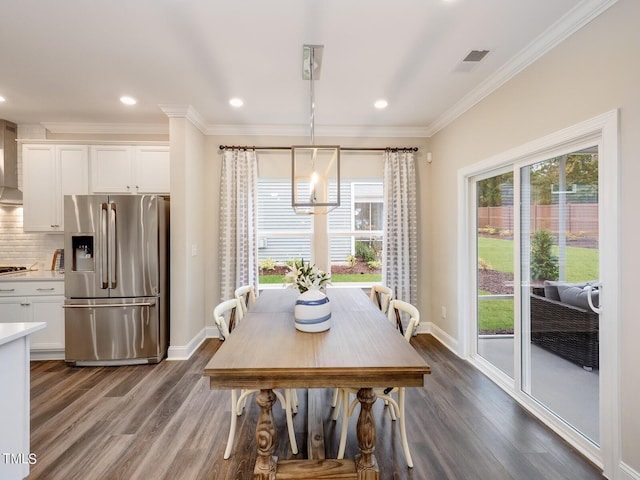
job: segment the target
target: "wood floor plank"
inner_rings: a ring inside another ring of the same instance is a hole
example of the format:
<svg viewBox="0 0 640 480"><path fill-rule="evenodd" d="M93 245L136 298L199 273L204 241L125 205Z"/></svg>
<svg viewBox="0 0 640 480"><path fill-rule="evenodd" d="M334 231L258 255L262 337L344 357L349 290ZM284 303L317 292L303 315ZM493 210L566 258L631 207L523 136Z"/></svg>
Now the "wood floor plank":
<svg viewBox="0 0 640 480"><path fill-rule="evenodd" d="M32 451L38 456L27 480L145 480L150 478L172 480L245 480L252 477L256 449L255 428L259 412L254 396L249 398L244 412L238 419L234 449L229 460L222 459L229 427L230 409L230 392L210 390L208 380L202 374L204 367L220 345L217 339L206 340L189 361L164 361L157 365L120 367L69 367L61 361L31 362ZM382 473L380 479L549 479L586 480L603 478L599 471L473 367L450 352L429 335L421 335L412 340L413 345L432 367L432 374L425 378L425 388L407 388L407 431L415 467L407 469L400 440L399 425L390 419L388 408L378 401L373 408L378 438L375 453ZM331 389L317 391L318 402L325 405L323 425L327 458L336 457L341 420L331 421ZM284 411L276 407L274 415L278 439L275 455L282 461L304 458L305 454L291 455ZM307 396L300 389L298 412L293 418L300 452L307 452ZM350 420L345 456L351 459L356 452L355 415Z"/></svg>

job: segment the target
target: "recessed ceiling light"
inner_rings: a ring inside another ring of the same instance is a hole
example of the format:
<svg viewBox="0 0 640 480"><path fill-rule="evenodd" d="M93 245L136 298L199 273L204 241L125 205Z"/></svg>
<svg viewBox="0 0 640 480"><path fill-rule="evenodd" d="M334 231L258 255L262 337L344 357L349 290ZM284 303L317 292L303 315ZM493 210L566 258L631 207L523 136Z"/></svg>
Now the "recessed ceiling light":
<svg viewBox="0 0 640 480"><path fill-rule="evenodd" d="M123 96L119 98L121 102L126 105L135 105L137 102L137 100L129 96Z"/></svg>
<svg viewBox="0 0 640 480"><path fill-rule="evenodd" d="M387 107L388 106L388 102L387 101L383 99L378 99L374 104L375 108L379 109L383 109Z"/></svg>
<svg viewBox="0 0 640 480"><path fill-rule="evenodd" d="M4 102L7 100L2 96L0 96L0 103Z"/></svg>
<svg viewBox="0 0 640 480"><path fill-rule="evenodd" d="M243 106L243 102L244 103L242 99L237 97L236 97L229 99L229 104L232 106L237 108Z"/></svg>

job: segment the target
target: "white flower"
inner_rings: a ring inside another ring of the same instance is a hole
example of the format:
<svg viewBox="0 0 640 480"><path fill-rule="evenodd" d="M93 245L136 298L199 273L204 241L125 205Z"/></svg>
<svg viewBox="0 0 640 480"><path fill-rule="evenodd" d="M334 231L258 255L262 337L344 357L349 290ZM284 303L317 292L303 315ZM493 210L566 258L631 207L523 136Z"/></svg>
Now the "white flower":
<svg viewBox="0 0 640 480"><path fill-rule="evenodd" d="M293 265L289 267L290 271L285 276L285 282L290 283L292 288L296 288L302 293L303 293L312 288L317 289L321 288L325 285L330 283L330 275L322 271L315 265L310 265L302 259L300 261L294 260Z"/></svg>

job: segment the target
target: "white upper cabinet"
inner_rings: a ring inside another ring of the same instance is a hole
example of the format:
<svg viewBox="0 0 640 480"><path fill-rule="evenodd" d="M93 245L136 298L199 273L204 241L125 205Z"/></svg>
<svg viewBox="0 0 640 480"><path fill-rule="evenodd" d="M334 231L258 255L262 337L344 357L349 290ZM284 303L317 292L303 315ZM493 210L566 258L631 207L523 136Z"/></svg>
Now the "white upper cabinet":
<svg viewBox="0 0 640 480"><path fill-rule="evenodd" d="M63 232L63 195L88 194L88 147L84 145L78 145L24 144L23 149L23 231Z"/></svg>
<svg viewBox="0 0 640 480"><path fill-rule="evenodd" d="M169 151L169 146L161 146L93 145L90 152L91 164L91 189L93 193L129 193L133 194L144 193L169 193L170 172Z"/></svg>
<svg viewBox="0 0 640 480"><path fill-rule="evenodd" d="M134 163L134 175L137 193L164 193L168 194L170 191L170 162L169 147L161 146L135 146Z"/></svg>
<svg viewBox="0 0 640 480"><path fill-rule="evenodd" d="M131 193L132 181L131 165L132 151L131 146L109 145L105 146L97 145L90 146L91 170L91 191L94 193L120 193L124 192Z"/></svg>

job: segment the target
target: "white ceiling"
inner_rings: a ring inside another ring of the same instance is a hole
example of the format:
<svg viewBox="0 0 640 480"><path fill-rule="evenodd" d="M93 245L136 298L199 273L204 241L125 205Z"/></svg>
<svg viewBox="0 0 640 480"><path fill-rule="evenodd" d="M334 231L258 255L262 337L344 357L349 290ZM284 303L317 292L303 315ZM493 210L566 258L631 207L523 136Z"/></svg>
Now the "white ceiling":
<svg viewBox="0 0 640 480"><path fill-rule="evenodd" d="M85 124L97 131L120 124L129 129L143 128L167 130L168 119L160 105L191 105L205 133L309 133L309 82L302 79L302 44L324 44L321 78L315 82L316 134L429 136L610 5L616 0L151 0L0 0L0 93L7 101L0 104L0 117L22 124L42 124L54 131ZM466 67L461 61L471 50L491 50L482 62ZM138 104L128 108L117 100L125 94L138 98ZM245 106L235 110L227 102L233 96L244 98ZM386 98L390 106L381 112L372 107L377 98Z"/></svg>

